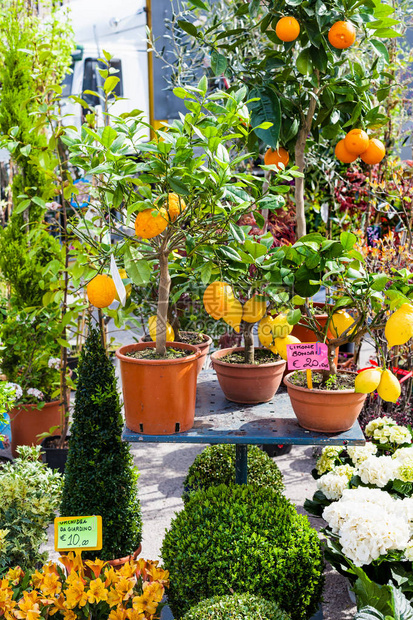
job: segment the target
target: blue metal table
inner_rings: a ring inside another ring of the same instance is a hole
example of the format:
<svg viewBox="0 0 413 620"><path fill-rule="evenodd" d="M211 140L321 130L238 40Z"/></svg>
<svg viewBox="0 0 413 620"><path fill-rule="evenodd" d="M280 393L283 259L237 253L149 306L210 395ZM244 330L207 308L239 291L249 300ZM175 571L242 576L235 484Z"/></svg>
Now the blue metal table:
<svg viewBox="0 0 413 620"><path fill-rule="evenodd" d="M349 431L336 434L325 434L304 430L298 423L293 411L286 389L281 387L270 402L257 405L247 405L234 403L226 399L220 387L214 371L211 369L202 371L198 379L197 396L194 426L189 431L168 435L148 435L136 433L125 427L123 434L123 440L130 442L172 443L222 444L236 444L236 482L247 484L247 446L252 444L259 445L266 444L287 445L364 445L365 438L357 421Z"/></svg>

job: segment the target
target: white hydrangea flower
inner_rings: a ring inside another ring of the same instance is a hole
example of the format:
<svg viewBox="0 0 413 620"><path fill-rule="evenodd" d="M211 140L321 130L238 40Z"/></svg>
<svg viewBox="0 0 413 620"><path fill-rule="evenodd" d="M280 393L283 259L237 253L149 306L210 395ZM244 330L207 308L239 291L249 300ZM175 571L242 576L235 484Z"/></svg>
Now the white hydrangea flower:
<svg viewBox="0 0 413 620"><path fill-rule="evenodd" d="M400 445L408 443L412 443L412 437L410 432L408 428L401 426L396 425L388 427L388 431L389 439L390 443L395 443Z"/></svg>
<svg viewBox="0 0 413 620"><path fill-rule="evenodd" d="M411 538L409 519L413 506L401 506L409 500L395 500L386 492L377 489L359 488L344 490L342 498L324 509L323 516L333 533L338 534L343 553L357 566L362 566L370 563L391 550L405 551Z"/></svg>
<svg viewBox="0 0 413 620"><path fill-rule="evenodd" d="M405 558L409 561L413 562L413 541L410 541L408 545L405 550Z"/></svg>
<svg viewBox="0 0 413 620"><path fill-rule="evenodd" d="M413 458L413 447L407 447L403 448L400 448L396 450L392 456L393 459L396 460L400 463L407 459Z"/></svg>
<svg viewBox="0 0 413 620"><path fill-rule="evenodd" d="M16 383L10 382L9 381L6 385L6 387L9 387L15 390L15 394L16 400L19 400L23 395L23 391L21 387L21 386Z"/></svg>
<svg viewBox="0 0 413 620"><path fill-rule="evenodd" d="M57 371L60 367L60 359L58 358L50 358L48 361L48 367L50 368L57 369Z"/></svg>
<svg viewBox="0 0 413 620"><path fill-rule="evenodd" d="M405 458L399 465L395 477L400 480L404 482L413 482L413 455L409 458Z"/></svg>
<svg viewBox="0 0 413 620"><path fill-rule="evenodd" d="M337 500L341 498L344 489L348 488L349 483L349 479L344 475L337 474L333 471L327 473L317 480L317 488L322 491L326 498L330 500Z"/></svg>
<svg viewBox="0 0 413 620"><path fill-rule="evenodd" d="M383 418L378 418L373 420L368 423L365 429L365 432L366 436L372 437L375 430L385 425L391 424L393 422L394 424L394 421L390 418L386 416L381 417Z"/></svg>
<svg viewBox="0 0 413 620"><path fill-rule="evenodd" d="M333 469L335 461L343 451L344 447L328 446L323 448L322 453L316 464L316 469L318 474L321 475Z"/></svg>
<svg viewBox="0 0 413 620"><path fill-rule="evenodd" d="M39 400L44 400L44 395L39 389L33 388L28 388L27 393L29 395L34 397Z"/></svg>
<svg viewBox="0 0 413 620"><path fill-rule="evenodd" d="M347 450L349 456L355 466L356 466L360 463L368 458L368 457L377 453L377 446L371 442L367 442L364 446L360 446L348 447Z"/></svg>
<svg viewBox="0 0 413 620"><path fill-rule="evenodd" d="M395 478L398 467L397 463L389 456L383 456L379 457L372 455L360 463L358 464L358 472L361 479L364 484L371 484L383 488L391 480Z"/></svg>

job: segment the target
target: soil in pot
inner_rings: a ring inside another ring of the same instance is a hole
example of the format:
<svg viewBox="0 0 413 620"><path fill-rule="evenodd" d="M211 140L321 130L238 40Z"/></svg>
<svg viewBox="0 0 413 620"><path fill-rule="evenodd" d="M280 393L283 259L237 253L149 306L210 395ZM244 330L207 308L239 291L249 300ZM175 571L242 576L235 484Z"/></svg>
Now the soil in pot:
<svg viewBox="0 0 413 620"><path fill-rule="evenodd" d="M179 331L179 341L185 344L189 344L194 346L201 351L201 355L198 359L197 366L197 372L198 376L205 364L206 358L209 353L210 347L212 343L212 338L205 334L201 334L197 332L183 331ZM152 338L148 335L141 338L139 342L152 342Z"/></svg>
<svg viewBox="0 0 413 620"><path fill-rule="evenodd" d="M231 349L222 349L214 352L211 356L211 361L221 387L227 399L234 402L248 404L257 404L270 401L274 396L281 382L286 362L277 356L270 353L265 349L255 349L256 364L245 364L244 347L236 347ZM226 361L227 355L231 361Z"/></svg>
<svg viewBox="0 0 413 620"><path fill-rule="evenodd" d="M195 410L197 363L201 353L195 346L178 342L168 343L168 348L183 350L185 354L179 357L170 357L166 359L135 357L148 349L155 350L156 344L152 343L139 343L123 346L115 353L119 360L122 381L126 424L129 429L138 433L153 435L166 435L189 430L193 426Z"/></svg>
<svg viewBox="0 0 413 620"><path fill-rule="evenodd" d="M351 373L337 373L339 389L328 389L328 385L321 386L320 373L312 372L313 388L308 390L305 371L299 371L287 375L284 379L294 412L300 425L308 430L324 433L339 433L350 429L356 421L361 411L367 395L354 392L354 375ZM298 379L296 375L302 375ZM342 374L346 377L340 378ZM353 387L345 387L350 385Z"/></svg>

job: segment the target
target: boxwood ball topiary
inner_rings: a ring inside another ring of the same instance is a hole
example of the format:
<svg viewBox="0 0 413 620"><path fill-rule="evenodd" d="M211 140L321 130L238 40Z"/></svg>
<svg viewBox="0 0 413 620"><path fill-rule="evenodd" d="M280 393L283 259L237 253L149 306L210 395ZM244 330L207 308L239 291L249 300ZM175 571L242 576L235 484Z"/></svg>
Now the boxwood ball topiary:
<svg viewBox="0 0 413 620"><path fill-rule="evenodd" d="M134 466L129 444L122 442L123 424L114 367L102 346L99 332L95 329L90 329L78 366L78 381L71 434L61 507L61 516L92 515L101 515L103 528L103 547L101 551L83 552L83 557L91 559L98 557L104 560L117 559L131 554L139 547L142 535L141 511L137 491L138 472Z"/></svg>
<svg viewBox="0 0 413 620"><path fill-rule="evenodd" d="M298 514L294 506L283 496L272 489L246 485L220 486L194 492L181 512L177 514L165 536L162 547L162 555L165 569L170 571L170 586L168 597L174 616L179 618L195 604L204 599L214 596L248 592L276 602L295 620L310 618L316 610L321 599L323 580L323 559L317 532L310 526L306 517Z"/></svg>
<svg viewBox="0 0 413 620"><path fill-rule="evenodd" d="M184 502L188 501L191 493L200 489L205 489L212 486L235 484L235 472L236 446L223 444L210 446L197 456L189 469L188 474L184 482L184 491L183 498ZM278 467L267 454L258 447L251 445L248 449L248 483L258 486L271 488L280 493L284 490L282 475Z"/></svg>
<svg viewBox="0 0 413 620"><path fill-rule="evenodd" d="M289 615L282 611L276 603L268 601L260 597L255 596L248 593L244 593L211 598L202 601L188 611L185 615L182 620L285 620L289 620Z"/></svg>

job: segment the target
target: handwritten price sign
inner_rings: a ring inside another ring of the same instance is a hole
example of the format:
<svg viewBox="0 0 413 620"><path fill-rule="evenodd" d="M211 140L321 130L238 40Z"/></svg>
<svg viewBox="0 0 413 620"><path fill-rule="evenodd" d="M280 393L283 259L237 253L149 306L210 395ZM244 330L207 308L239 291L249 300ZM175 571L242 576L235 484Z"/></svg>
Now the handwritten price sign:
<svg viewBox="0 0 413 620"><path fill-rule="evenodd" d="M76 516L74 517L59 517L54 520L55 542L55 551L84 550L98 550L102 548L102 516Z"/></svg>
<svg viewBox="0 0 413 620"><path fill-rule="evenodd" d="M315 343L304 343L287 345L287 362L289 370L329 370L328 353L328 348L326 344L317 342Z"/></svg>

